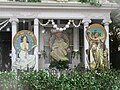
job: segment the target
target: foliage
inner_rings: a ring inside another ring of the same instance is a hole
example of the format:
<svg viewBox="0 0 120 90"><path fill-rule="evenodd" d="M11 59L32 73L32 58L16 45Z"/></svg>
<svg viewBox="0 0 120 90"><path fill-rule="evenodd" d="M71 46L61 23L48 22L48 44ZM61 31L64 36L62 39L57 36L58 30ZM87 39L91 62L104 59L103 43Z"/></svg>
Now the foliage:
<svg viewBox="0 0 120 90"><path fill-rule="evenodd" d="M6 71L4 72L0 72L0 90L16 90L17 89L17 85L16 74L12 72L8 72Z"/></svg>
<svg viewBox="0 0 120 90"><path fill-rule="evenodd" d="M45 71L39 70L41 71L37 71L27 72L23 71L19 72L19 77L16 84L16 77L14 72L1 72L0 74L0 90L115 90L120 90L120 76L118 72L113 70L104 71L100 71L94 70L96 71L90 71L82 72L72 71L66 74L62 74L59 78L54 76L53 76ZM5 88L3 89L3 86L1 85L4 85ZM16 88L15 84L16 86L17 84L17 89ZM9 81L9 85L8 83ZM2 89L1 88L2 87Z"/></svg>
<svg viewBox="0 0 120 90"><path fill-rule="evenodd" d="M84 64L83 63L79 63L74 69L75 71L80 72L85 71L84 66Z"/></svg>
<svg viewBox="0 0 120 90"><path fill-rule="evenodd" d="M21 86L26 90L45 90L45 88L49 88L47 86L47 82L49 82L49 78L50 79L48 74L46 72L42 71L37 71L39 72L35 71L29 72L24 72L24 71L20 73L19 77Z"/></svg>
<svg viewBox="0 0 120 90"><path fill-rule="evenodd" d="M109 2L114 3L118 0L108 0Z"/></svg>
<svg viewBox="0 0 120 90"><path fill-rule="evenodd" d="M78 60L79 57L77 56L81 55L81 52L79 50L75 50L73 51L72 52L72 58L75 58L75 56Z"/></svg>
<svg viewBox="0 0 120 90"><path fill-rule="evenodd" d="M60 70L64 70L69 68L69 67L68 63L69 65L69 61L58 61L55 60L51 61L49 68L50 66L50 68L54 68L54 67Z"/></svg>
<svg viewBox="0 0 120 90"><path fill-rule="evenodd" d="M114 53L115 53L119 51L118 49L120 44L120 18L119 20L120 16L120 12L119 14L120 10L120 9L115 9L117 10L113 10L110 14L110 15L112 22L110 25L110 35L109 33L110 37L110 47L111 51L110 49L111 53ZM113 54L111 54L111 55L112 55ZM114 59L114 58L113 57L113 59Z"/></svg>
<svg viewBox="0 0 120 90"><path fill-rule="evenodd" d="M106 71L102 72L94 71L83 72L83 73L73 71L73 72L66 74L62 74L60 77L60 78L55 77L48 74L46 72L40 71L39 72L33 71L34 72L26 73L22 73L21 78L20 78L23 84L24 85L25 85L24 87L28 86L31 90L89 90L87 89L92 90L119 90L120 88L120 78L118 77L118 73L115 71Z"/></svg>
<svg viewBox="0 0 120 90"><path fill-rule="evenodd" d="M101 3L100 5L99 0L79 0L79 2L84 3L89 3L94 6L101 6Z"/></svg>

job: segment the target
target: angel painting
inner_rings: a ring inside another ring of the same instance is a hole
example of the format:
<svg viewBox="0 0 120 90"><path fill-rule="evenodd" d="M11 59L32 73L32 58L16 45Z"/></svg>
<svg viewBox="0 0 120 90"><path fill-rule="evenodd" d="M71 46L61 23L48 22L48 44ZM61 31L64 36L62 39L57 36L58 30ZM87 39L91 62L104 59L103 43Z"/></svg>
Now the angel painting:
<svg viewBox="0 0 120 90"><path fill-rule="evenodd" d="M69 40L67 36L62 32L58 31L58 32L53 33L52 37L51 37L49 42L50 46L50 47L52 50L50 53L50 54L52 57L54 59L58 61L68 61L69 59L67 57L67 52L69 45Z"/></svg>
<svg viewBox="0 0 120 90"><path fill-rule="evenodd" d="M89 53L89 64L90 66L89 67L93 68L97 68L102 65L104 64L104 58L105 58L108 56L104 57L104 53L106 52L106 47L105 43L106 37L106 32L104 28L103 26L102 28L102 26L98 24L93 24L95 25L91 25L88 29L87 27L86 34L86 38L89 44L89 49L88 47Z"/></svg>
<svg viewBox="0 0 120 90"><path fill-rule="evenodd" d="M33 41L36 40L34 34L32 38L31 33L30 35L31 32L27 30L23 30L19 32L15 35L14 40L14 46L16 50L17 54L18 52L18 57L14 64L14 67L15 65L17 69L22 69L23 70L29 68L34 68L36 62L35 58L36 59L35 55L29 54L29 52L33 50L37 45L36 46L36 41ZM33 37L35 38L33 40Z"/></svg>

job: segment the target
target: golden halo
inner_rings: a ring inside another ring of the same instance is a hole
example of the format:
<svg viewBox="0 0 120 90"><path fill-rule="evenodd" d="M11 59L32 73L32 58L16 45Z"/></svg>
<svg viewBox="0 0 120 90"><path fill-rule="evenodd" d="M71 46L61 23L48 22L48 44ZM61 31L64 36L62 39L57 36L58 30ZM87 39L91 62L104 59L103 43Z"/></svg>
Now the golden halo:
<svg viewBox="0 0 120 90"><path fill-rule="evenodd" d="M36 36L35 36L32 31L29 31L29 30L22 30L16 33L13 39L13 45L16 50L15 42L19 42L19 41L17 41L18 39L17 38L19 38L20 36L23 36L26 35L29 36L32 39L35 46L37 44L37 39L36 39ZM20 39L19 40L20 40Z"/></svg>

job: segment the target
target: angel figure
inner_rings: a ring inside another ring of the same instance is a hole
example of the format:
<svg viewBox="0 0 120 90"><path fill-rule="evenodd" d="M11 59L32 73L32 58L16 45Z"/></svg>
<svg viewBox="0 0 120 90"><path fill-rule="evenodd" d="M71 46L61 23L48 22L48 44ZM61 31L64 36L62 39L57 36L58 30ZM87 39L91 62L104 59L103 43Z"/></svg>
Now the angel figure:
<svg viewBox="0 0 120 90"><path fill-rule="evenodd" d="M69 46L69 42L68 37L64 34L62 33L64 32L55 32L50 39L50 43L49 41L50 47L52 50L50 53L50 54L52 57L53 58L58 61L68 61L69 60L66 55L67 55L67 50Z"/></svg>
<svg viewBox="0 0 120 90"><path fill-rule="evenodd" d="M102 36L101 33L100 34L97 30L93 30L95 31L90 34L90 33L87 29L86 33L86 37L88 41L89 45L89 49L90 61L90 67L93 68L100 66L102 63L103 65L103 51L105 47L105 43L104 45L105 41L105 35L103 34Z"/></svg>
<svg viewBox="0 0 120 90"><path fill-rule="evenodd" d="M29 55L28 52L35 48L37 45L33 45L31 50L29 50L29 42L27 36L25 36L25 35L21 37L20 47L20 51L18 55L20 57L16 59L18 60L15 62L15 64L18 70L19 69L26 70L28 68L34 68L36 62L35 58L36 59L35 55Z"/></svg>

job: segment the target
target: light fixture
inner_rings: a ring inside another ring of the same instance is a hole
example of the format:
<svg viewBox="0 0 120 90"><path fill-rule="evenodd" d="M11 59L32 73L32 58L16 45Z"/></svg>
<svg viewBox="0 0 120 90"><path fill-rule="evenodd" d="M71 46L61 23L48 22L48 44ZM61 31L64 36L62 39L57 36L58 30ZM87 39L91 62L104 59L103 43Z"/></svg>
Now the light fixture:
<svg viewBox="0 0 120 90"><path fill-rule="evenodd" d="M45 30L42 30L42 33L45 33Z"/></svg>
<svg viewBox="0 0 120 90"><path fill-rule="evenodd" d="M10 30L9 26L6 30L6 31L10 31Z"/></svg>
<svg viewBox="0 0 120 90"><path fill-rule="evenodd" d="M25 24L25 20L23 20L24 25Z"/></svg>

